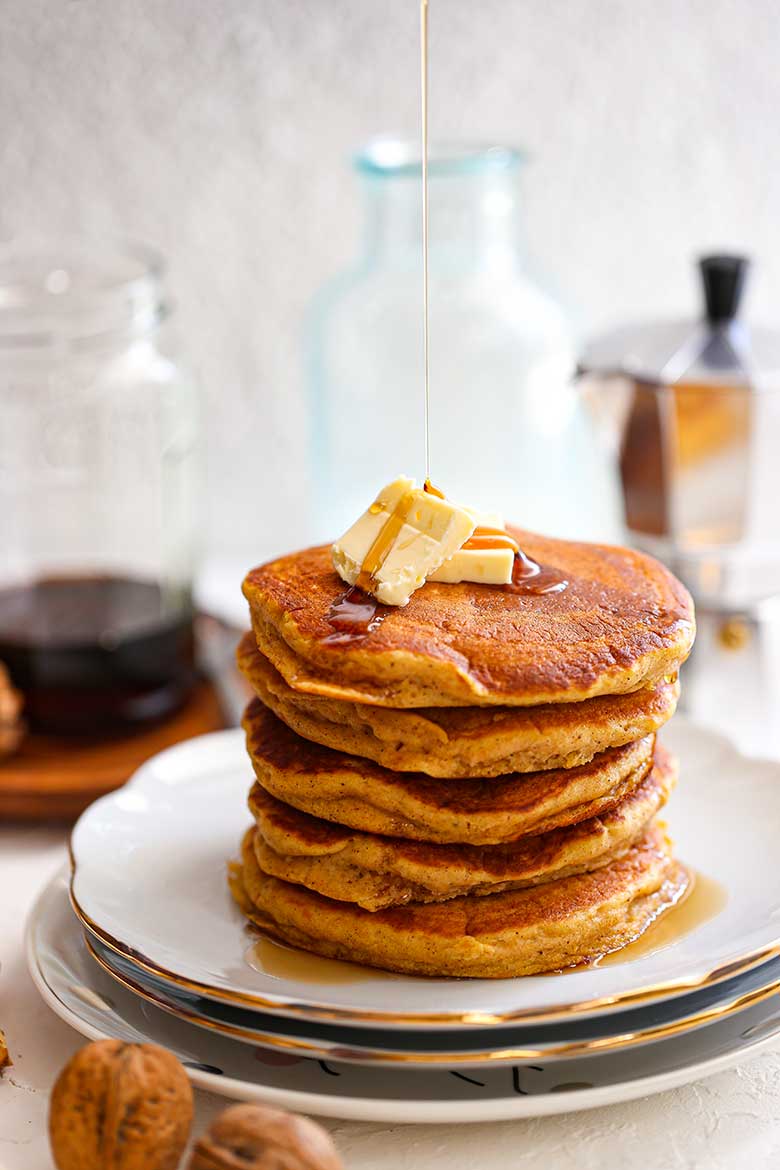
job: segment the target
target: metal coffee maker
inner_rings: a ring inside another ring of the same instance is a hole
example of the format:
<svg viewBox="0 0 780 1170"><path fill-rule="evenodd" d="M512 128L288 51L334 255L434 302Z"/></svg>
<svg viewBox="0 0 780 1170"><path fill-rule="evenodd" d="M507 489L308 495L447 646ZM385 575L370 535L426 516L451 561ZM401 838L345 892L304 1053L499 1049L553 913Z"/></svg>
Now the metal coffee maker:
<svg viewBox="0 0 780 1170"><path fill-rule="evenodd" d="M696 599L698 640L684 673L683 700L686 713L725 732L749 753L780 754L780 331L750 329L738 316L748 269L746 258L719 254L701 259L702 309L699 319L622 328L591 343L580 362L580 386L618 473L629 542L661 559L683 580Z"/></svg>

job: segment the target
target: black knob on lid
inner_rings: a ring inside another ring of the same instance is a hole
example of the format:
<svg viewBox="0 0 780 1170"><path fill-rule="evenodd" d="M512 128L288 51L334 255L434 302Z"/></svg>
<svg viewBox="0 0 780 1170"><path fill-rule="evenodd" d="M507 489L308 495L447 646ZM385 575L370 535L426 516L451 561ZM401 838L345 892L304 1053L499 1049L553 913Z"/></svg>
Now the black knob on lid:
<svg viewBox="0 0 780 1170"><path fill-rule="evenodd" d="M699 264L703 282L707 319L712 324L719 324L732 320L737 314L749 263L747 257L726 255L714 255L701 258Z"/></svg>

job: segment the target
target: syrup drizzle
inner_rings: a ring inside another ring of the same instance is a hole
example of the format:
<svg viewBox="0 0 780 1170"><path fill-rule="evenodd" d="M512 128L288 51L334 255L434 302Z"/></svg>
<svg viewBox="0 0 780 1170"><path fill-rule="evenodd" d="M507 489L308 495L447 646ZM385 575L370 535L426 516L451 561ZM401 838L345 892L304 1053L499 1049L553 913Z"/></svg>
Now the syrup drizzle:
<svg viewBox="0 0 780 1170"><path fill-rule="evenodd" d="M334 632L323 639L324 643L333 645L348 644L363 638L381 625L388 612L387 607L380 606L376 600L357 586L351 586L330 607L328 618Z"/></svg>
<svg viewBox="0 0 780 1170"><path fill-rule="evenodd" d="M478 550L509 549L518 555L520 551L518 544L504 529L482 526L477 526L472 535L462 546L464 550Z"/></svg>
<svg viewBox="0 0 780 1170"><path fill-rule="evenodd" d="M541 565L525 554L514 539L506 530L487 526L477 526L472 535L462 547L467 550L511 549L515 555L511 583L503 586L504 591L515 594L541 595L562 592L568 587L568 580L556 569L551 566ZM444 493L426 478L424 485L424 490L442 499L446 498Z"/></svg>
<svg viewBox="0 0 780 1170"><path fill-rule="evenodd" d="M352 586L331 605L327 618L335 632L324 638L324 644L337 645L348 644L363 638L380 626L388 612L388 607L380 605L372 595L376 587L376 577L409 515L414 503L413 492L406 492L400 497L394 509L385 520L365 556L356 583ZM369 512L376 515L384 510L382 503L378 501L371 505Z"/></svg>
<svg viewBox="0 0 780 1170"><path fill-rule="evenodd" d="M558 570L550 566L541 565L519 550L515 556L511 583L503 586L505 592L515 594L523 594L540 595L561 592L567 588L569 582Z"/></svg>
<svg viewBox="0 0 780 1170"><path fill-rule="evenodd" d="M367 555L357 584L348 588L331 606L328 613L328 620L334 632L323 639L324 644L335 645L350 644L363 639L381 625L389 612L389 607L379 604L361 583L367 576L370 584L373 580L373 575L381 565L409 511L410 504L403 496L396 509L382 528ZM507 593L523 595L541 595L561 592L567 588L568 582L556 568L539 564L520 550L511 536L500 529L478 528L463 548L511 548L515 551L512 582L501 587ZM441 494L426 481L426 489L436 495Z"/></svg>
<svg viewBox="0 0 780 1170"><path fill-rule="evenodd" d="M406 492L400 498L394 509L380 529L364 558L356 584L361 589L368 592L372 591L376 583L376 575L386 559L414 504L414 496L412 492Z"/></svg>
<svg viewBox="0 0 780 1170"><path fill-rule="evenodd" d="M502 587L508 593L538 595L561 592L568 587L568 581L559 571L550 566L544 566L539 564L524 553L511 535L504 529L486 526L477 526L471 536L462 546L464 550L477 550L510 549L515 553L511 583ZM444 493L426 478L423 490L442 499L446 498Z"/></svg>

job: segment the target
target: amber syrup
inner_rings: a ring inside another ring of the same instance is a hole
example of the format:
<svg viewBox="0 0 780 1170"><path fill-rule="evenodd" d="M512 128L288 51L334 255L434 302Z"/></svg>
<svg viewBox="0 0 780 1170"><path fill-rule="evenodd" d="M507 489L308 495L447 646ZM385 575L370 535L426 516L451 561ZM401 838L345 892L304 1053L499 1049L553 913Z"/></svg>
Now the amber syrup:
<svg viewBox="0 0 780 1170"><path fill-rule="evenodd" d="M34 730L60 734L89 734L111 732L162 718L177 708L188 694L195 677L192 612L189 603L173 614L167 609L159 585L141 580L109 576L65 576L40 579L28 585L0 590L0 657L25 700L25 719Z"/></svg>

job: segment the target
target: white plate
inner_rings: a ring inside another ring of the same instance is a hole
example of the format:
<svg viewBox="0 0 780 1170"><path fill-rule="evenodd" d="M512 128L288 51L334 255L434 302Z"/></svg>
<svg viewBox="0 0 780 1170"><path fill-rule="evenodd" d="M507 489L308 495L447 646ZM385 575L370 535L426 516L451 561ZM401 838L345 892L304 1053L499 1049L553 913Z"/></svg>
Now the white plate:
<svg viewBox="0 0 780 1170"><path fill-rule="evenodd" d="M371 1068L269 1052L207 1032L172 1017L120 988L88 957L81 930L68 907L66 879L60 875L42 892L28 919L26 945L29 970L44 999L59 1016L90 1040L115 1036L128 1042L164 1044L179 1057L196 1086L234 1098L263 1101L303 1112L348 1119L383 1122L457 1123L531 1117L586 1109L634 1099L679 1086L747 1060L773 1042L780 1031L780 1003L776 998L683 1037L657 1042L627 1052L561 1061L548 1065L543 1062L469 1072Z"/></svg>
<svg viewBox="0 0 780 1170"><path fill-rule="evenodd" d="M677 718L663 737L680 758L681 778L667 815L680 858L697 871L723 884L729 899L719 914L665 948L619 963L580 969L562 975L500 980L425 979L372 972L346 964L335 964L340 973L326 984L250 966L246 959L254 940L227 889L225 869L249 820L244 802L253 778L240 732L222 732L185 742L149 760L123 789L92 804L77 824L72 837L74 905L85 924L107 945L176 986L268 1012L409 1027L483 1026L511 1021L546 1021L574 1014L590 1014L663 998L717 982L780 951L780 869L777 865L777 826L780 822L780 763L753 760L739 755L724 739Z"/></svg>
<svg viewBox="0 0 780 1170"><path fill-rule="evenodd" d="M690 1032L777 996L780 991L780 958L773 959L714 986L653 1004L597 1016L575 1017L556 1023L475 1029L458 1026L452 1029L357 1028L343 1021L330 1023L258 1012L178 990L144 972L85 932L86 947L97 963L123 987L165 1011L192 1024L253 1045L314 1058L367 1065L407 1065L411 1067L461 1069L541 1061L549 1066L553 1061L614 1052Z"/></svg>

